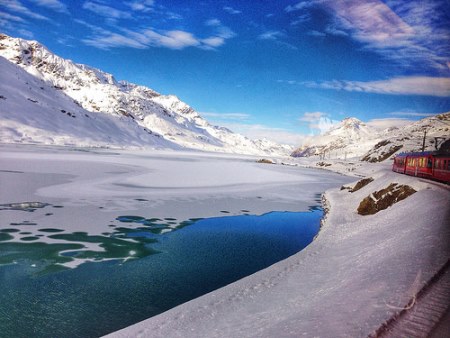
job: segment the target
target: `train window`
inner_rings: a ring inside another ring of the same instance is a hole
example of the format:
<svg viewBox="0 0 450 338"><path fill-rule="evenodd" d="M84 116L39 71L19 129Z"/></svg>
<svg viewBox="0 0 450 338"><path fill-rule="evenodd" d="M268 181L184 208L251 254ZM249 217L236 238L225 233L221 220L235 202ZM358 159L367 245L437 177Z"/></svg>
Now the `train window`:
<svg viewBox="0 0 450 338"><path fill-rule="evenodd" d="M427 164L427 168L432 168L432 159L430 158L428 158Z"/></svg>

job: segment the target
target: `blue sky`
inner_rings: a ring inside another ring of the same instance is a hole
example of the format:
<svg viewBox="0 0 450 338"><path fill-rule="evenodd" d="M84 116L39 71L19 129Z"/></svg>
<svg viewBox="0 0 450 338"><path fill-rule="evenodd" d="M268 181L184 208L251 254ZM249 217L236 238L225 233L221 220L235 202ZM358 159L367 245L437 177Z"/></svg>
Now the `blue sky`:
<svg viewBox="0 0 450 338"><path fill-rule="evenodd" d="M365 0L312 0L308 1L268 0L241 1L147 0L112 1L96 0L0 0L0 30L11 36L38 40L60 56L110 72L117 78L147 86L163 94L174 94L190 105L211 122L228 127L251 137L266 137L280 142L299 144L304 136L319 133L337 121L350 116L378 126L400 125L405 122L450 110L450 7L447 0Z"/></svg>

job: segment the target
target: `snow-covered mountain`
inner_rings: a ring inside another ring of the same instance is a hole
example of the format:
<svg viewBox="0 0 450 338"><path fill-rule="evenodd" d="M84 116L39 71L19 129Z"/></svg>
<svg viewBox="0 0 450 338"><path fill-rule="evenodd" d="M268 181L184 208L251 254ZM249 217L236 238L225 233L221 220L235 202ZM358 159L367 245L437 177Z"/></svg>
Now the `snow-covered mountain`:
<svg viewBox="0 0 450 338"><path fill-rule="evenodd" d="M222 152L265 155L283 155L293 151L289 146L279 145L274 142L248 139L225 128L212 125L204 119L191 107L172 95L162 95L146 87L122 81L116 81L112 75L93 68L64 59L52 53L38 42L14 38L0 33L0 59L2 71L0 75L0 105L1 131L0 142L19 142L83 146L168 148L175 149L184 148Z"/></svg>
<svg viewBox="0 0 450 338"><path fill-rule="evenodd" d="M321 158L327 158L340 159L357 157L364 161L375 162L386 160L396 153L400 152L421 151L425 132L425 150L437 150L446 140L450 140L450 112L426 118L421 120L399 128L392 127L384 130L380 130L370 126L355 118L347 118L325 133L311 138L306 144L294 151L291 155L295 157L301 157L318 156Z"/></svg>
<svg viewBox="0 0 450 338"><path fill-rule="evenodd" d="M450 143L450 112L445 113L423 119L401 128L393 130L365 154L362 158L363 161L376 162L384 161L399 152L409 152L422 151L423 147L425 151L444 150L450 152L450 146L447 144Z"/></svg>
<svg viewBox="0 0 450 338"><path fill-rule="evenodd" d="M339 158L362 156L374 145L381 140L382 137L377 130L367 125L361 121L355 118L346 118L337 125L333 127L325 133L311 138L302 146L294 151L290 156L297 157L304 157L315 156Z"/></svg>

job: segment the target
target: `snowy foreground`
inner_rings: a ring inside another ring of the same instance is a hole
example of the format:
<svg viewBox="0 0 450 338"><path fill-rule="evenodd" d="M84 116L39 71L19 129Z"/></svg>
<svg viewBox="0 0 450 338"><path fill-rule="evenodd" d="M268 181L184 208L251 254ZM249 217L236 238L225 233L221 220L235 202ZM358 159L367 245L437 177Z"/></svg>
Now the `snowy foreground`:
<svg viewBox="0 0 450 338"><path fill-rule="evenodd" d="M365 337L373 333L394 314L404 308L416 294L450 257L450 204L450 190L448 186L397 174L390 171L389 164L369 165L337 163L329 168L374 177L374 181L357 192L351 193L338 187L325 191L326 205L329 210L319 235L306 249L285 260L225 287L179 306L164 313L109 335L113 337L292 337ZM360 201L373 192L384 188L393 182L409 185L417 190L415 194L385 210L371 216L361 216L355 213Z"/></svg>
<svg viewBox="0 0 450 338"><path fill-rule="evenodd" d="M166 312L112 334L113 337L252 337L300 337L363 337L375 331L385 321L407 304L414 295L450 257L449 186L392 173L388 164L335 163L325 168L359 176L372 176L375 180L357 192L339 189L343 185L352 187L359 178L340 175L326 170L305 168L316 164L310 160L279 159L276 165L256 163L256 157L169 151L118 151L3 145L0 149L0 204L31 202L47 203L52 206L25 213L20 210L2 211L3 224L17 223L16 227L23 231L34 232L31 221L48 228L57 227L69 232L84 231L94 235L104 233L110 222L120 215L139 215L162 218L171 217L181 220L197 217L224 216L220 211L227 210L231 216L241 214L243 209L259 214L275 210L305 211L317 203L317 195L325 191L327 215L318 237L304 250L285 260L225 287L181 305ZM412 196L372 216L359 216L356 211L360 201L373 192L388 186L392 182L409 185L418 191ZM65 265L75 267L87 260L77 259ZM84 243L91 250L102 250L93 243ZM40 237L42 241L59 241L48 237ZM289 162L298 166L280 165Z"/></svg>

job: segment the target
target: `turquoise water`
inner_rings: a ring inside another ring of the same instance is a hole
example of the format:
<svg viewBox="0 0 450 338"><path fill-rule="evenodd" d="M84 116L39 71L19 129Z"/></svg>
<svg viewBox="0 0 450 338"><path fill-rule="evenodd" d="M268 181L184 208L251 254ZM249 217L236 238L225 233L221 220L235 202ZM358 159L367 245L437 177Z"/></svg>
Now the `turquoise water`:
<svg viewBox="0 0 450 338"><path fill-rule="evenodd" d="M314 208L309 212L273 212L260 216L246 215L187 220L180 222L172 218L160 219L126 215L117 217L118 225L110 225L111 231L100 236L91 236L81 232L69 234L57 229L39 229L43 236L66 241L61 244L46 244L38 241L40 237L26 235L20 242L10 241L16 233L14 226L0 228L0 337L94 337L106 334L150 317L258 271L299 251L309 244L318 232L322 211ZM63 268L60 264L75 258L93 259L73 269ZM106 250L102 253L83 250L79 242L96 243ZM171 225L176 224L175 231L165 232ZM131 252L134 259L124 259Z"/></svg>

